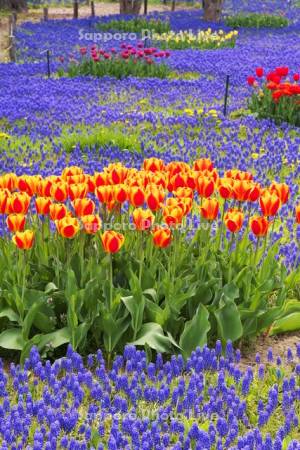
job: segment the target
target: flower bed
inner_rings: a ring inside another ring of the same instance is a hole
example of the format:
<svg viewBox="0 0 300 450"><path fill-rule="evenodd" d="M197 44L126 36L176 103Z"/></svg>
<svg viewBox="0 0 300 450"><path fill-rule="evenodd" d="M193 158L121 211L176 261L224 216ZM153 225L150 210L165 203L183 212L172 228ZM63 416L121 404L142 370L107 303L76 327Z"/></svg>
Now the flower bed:
<svg viewBox="0 0 300 450"><path fill-rule="evenodd" d="M299 72L289 75L289 67L278 67L273 71L266 73L262 67L256 68L256 77L250 75L247 80L249 85L253 87L253 94L249 103L249 108L261 118L273 118L277 124L284 121L296 126L300 126L300 86L299 82L300 78Z"/></svg>
<svg viewBox="0 0 300 450"><path fill-rule="evenodd" d="M191 48L205 50L223 48L233 48L235 45L238 33L237 31L232 31L225 33L223 30L213 31L210 28L205 31L200 31L196 34L186 31L181 31L178 33L172 31L168 33L164 33L159 35L153 34L153 40L163 49L186 49Z"/></svg>
<svg viewBox="0 0 300 450"><path fill-rule="evenodd" d="M247 449L276 449L299 450L299 401L300 349L299 344L295 353L289 348L285 362L274 356L271 348L268 352L268 364L260 364L260 355L256 355L256 365L243 370L240 365L241 354L228 343L223 357L221 343L217 342L215 348L198 348L186 362L179 356L172 356L170 360L165 362L160 354L151 362L147 362L145 351L139 351L130 345L125 348L124 354L116 357L110 370L106 368L105 361L100 350L94 355L89 355L86 361L69 347L66 356L51 363L42 361L36 348L32 349L30 355L23 368L11 364L9 370L0 369L2 403L0 407L1 420L0 437L2 449L14 448L25 449L29 448L49 450L53 448L81 450L92 449L145 449L152 450L174 449L224 449L228 450Z"/></svg>
<svg viewBox="0 0 300 450"><path fill-rule="evenodd" d="M176 348L187 357L195 347L218 337L235 341L264 331L275 333L291 329L299 312L299 302L289 295L299 275L295 268L288 277L277 258L279 243L272 242L278 210L288 203L290 191L285 183L276 183L263 187L254 181L252 174L234 169L221 176L209 159L198 159L191 167L185 162L164 163L161 159L151 158L144 161L142 170L127 168L120 163L111 164L102 171L89 176L79 167L66 167L61 174L47 177L9 174L1 176L1 213L8 227L0 241L3 253L0 257L2 275L1 288L2 315L5 319L0 337L0 347L21 351L22 361L33 343L44 349L50 341L55 348L69 341L75 349L103 345L109 357L128 342L149 346L157 351L171 352ZM299 206L295 208L296 222L300 222Z"/></svg>
<svg viewBox="0 0 300 450"><path fill-rule="evenodd" d="M120 79L130 76L141 77L149 77L166 78L170 71L169 67L160 61L169 57L171 53L158 50L155 48L144 48L144 43L139 43L136 48L129 44L122 43L121 50L112 49L108 50L99 49L97 46L92 46L89 52L86 46L80 49L80 57L79 61L72 57L66 69L63 67L58 70L58 75L62 77L65 76L73 77L82 76L93 76L98 77L111 76ZM61 62L64 63L64 58L61 58Z"/></svg>

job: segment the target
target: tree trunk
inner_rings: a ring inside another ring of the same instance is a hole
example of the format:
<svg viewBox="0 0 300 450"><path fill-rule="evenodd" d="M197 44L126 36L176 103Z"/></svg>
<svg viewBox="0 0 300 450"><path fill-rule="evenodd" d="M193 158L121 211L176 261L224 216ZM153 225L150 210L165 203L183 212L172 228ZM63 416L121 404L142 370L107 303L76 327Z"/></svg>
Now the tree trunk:
<svg viewBox="0 0 300 450"><path fill-rule="evenodd" d="M25 10L27 10L27 4L26 0L0 0L0 9L12 10L13 11L19 12Z"/></svg>
<svg viewBox="0 0 300 450"><path fill-rule="evenodd" d="M220 21L223 3L223 0L203 0L204 16L204 20L213 22L217 22Z"/></svg>
<svg viewBox="0 0 300 450"><path fill-rule="evenodd" d="M141 7L142 3L142 0L120 0L120 14L139 14L140 12Z"/></svg>

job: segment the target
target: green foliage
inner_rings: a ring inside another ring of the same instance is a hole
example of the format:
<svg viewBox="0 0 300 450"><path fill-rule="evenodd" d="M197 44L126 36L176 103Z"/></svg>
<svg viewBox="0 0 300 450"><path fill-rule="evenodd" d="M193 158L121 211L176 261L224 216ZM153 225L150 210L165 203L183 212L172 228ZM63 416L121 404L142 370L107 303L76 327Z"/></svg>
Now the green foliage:
<svg viewBox="0 0 300 450"><path fill-rule="evenodd" d="M101 60L96 62L91 59L84 59L78 63L71 63L66 70L62 69L57 70L60 77L68 77L89 76L100 77L109 76L121 79L131 76L140 77L147 77L166 78L170 72L170 68L164 63L156 63L149 59L149 62L143 59L137 59L131 58L127 59L119 58L114 58L107 60Z"/></svg>
<svg viewBox="0 0 300 450"><path fill-rule="evenodd" d="M104 31L117 30L125 32L141 33L144 30L151 30L151 32L155 32L160 34L166 32L170 31L170 25L169 21L162 20L158 19L148 19L141 17L136 17L129 20L112 20L106 23L98 23L97 28Z"/></svg>
<svg viewBox="0 0 300 450"><path fill-rule="evenodd" d="M283 16L257 13L251 14L239 14L232 16L227 17L225 20L226 25L235 28L241 27L258 28L268 27L271 28L282 28L280 27L288 26L289 22L287 18Z"/></svg>
<svg viewBox="0 0 300 450"><path fill-rule="evenodd" d="M275 101L272 96L273 91L272 91L265 86L260 90L254 91L248 103L249 109L259 118L269 118L275 121L276 125L282 122L287 122L295 126L300 126L300 114L299 95L284 95Z"/></svg>
<svg viewBox="0 0 300 450"><path fill-rule="evenodd" d="M105 254L98 235L86 236L82 230L72 241L46 232L43 240L36 227L36 241L25 262L22 253L15 265L16 250L11 242L4 241L5 251L0 257L0 347L19 351L23 361L33 344L44 352L70 342L74 348L84 353L103 346L110 360L113 353L121 350L129 342L157 351L170 353L180 351L186 358L195 347L219 338L224 342L229 339L233 341L253 337L271 327L272 333L295 329L298 323L300 309L298 300L288 300L289 283L284 269L275 257L278 251L278 246L270 247L261 266L254 265L254 254L246 235L241 239L234 251L230 251L230 243L224 240L221 252L215 240L208 239L207 230L200 230L190 242L184 233L175 232L172 244L164 250L153 247L151 234L145 235L142 240L138 231L127 231L125 244L119 253L113 256ZM258 248L257 257L261 260L266 246L262 243ZM129 216L122 219L127 223Z"/></svg>

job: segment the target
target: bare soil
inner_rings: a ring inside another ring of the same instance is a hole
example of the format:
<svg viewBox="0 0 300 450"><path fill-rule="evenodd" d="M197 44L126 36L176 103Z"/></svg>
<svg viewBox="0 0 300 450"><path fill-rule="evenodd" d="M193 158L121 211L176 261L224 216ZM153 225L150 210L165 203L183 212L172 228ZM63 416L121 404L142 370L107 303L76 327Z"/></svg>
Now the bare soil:
<svg viewBox="0 0 300 450"><path fill-rule="evenodd" d="M296 352L296 347L297 343L300 343L300 332L295 332L282 335L274 336L262 336L258 337L255 341L246 347L245 345L241 350L242 356L242 361L241 361L243 365L255 365L255 357L258 352L261 357L261 362L266 364L267 360L267 353L269 348L272 347L274 356L280 356L284 361L286 358L287 349L290 348L295 356Z"/></svg>

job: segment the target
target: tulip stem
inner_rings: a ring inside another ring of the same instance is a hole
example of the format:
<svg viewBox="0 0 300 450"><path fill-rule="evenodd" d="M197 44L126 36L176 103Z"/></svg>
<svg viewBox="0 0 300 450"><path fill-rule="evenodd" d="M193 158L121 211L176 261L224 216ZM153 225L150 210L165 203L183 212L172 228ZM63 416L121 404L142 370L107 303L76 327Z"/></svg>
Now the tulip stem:
<svg viewBox="0 0 300 450"><path fill-rule="evenodd" d="M141 231L140 244L140 257L139 274L139 285L141 286L142 279L142 275L144 259L144 246L143 231Z"/></svg>

